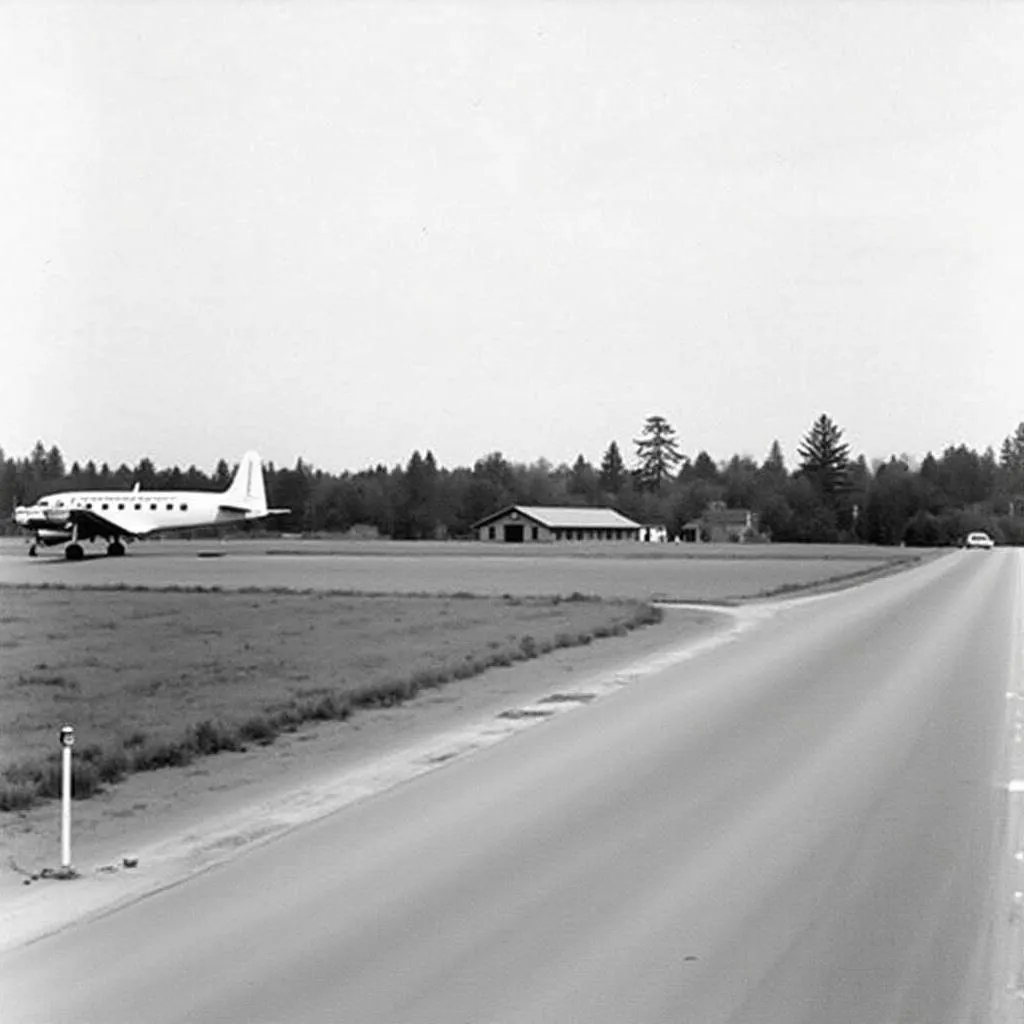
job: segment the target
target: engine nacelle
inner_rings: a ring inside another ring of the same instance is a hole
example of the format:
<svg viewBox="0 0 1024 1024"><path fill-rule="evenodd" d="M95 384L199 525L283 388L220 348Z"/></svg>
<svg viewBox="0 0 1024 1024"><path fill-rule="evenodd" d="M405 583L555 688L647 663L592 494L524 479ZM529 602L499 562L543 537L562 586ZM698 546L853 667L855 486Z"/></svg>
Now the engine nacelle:
<svg viewBox="0 0 1024 1024"><path fill-rule="evenodd" d="M49 529L41 529L36 531L36 543L46 546L54 546L67 543L70 535L68 531Z"/></svg>

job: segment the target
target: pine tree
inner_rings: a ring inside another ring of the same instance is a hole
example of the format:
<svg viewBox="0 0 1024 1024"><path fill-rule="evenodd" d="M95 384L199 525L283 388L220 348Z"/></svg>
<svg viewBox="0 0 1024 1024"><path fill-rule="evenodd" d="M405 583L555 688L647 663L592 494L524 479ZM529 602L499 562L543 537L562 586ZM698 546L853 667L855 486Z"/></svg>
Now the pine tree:
<svg viewBox="0 0 1024 1024"><path fill-rule="evenodd" d="M213 476L213 487L217 490L225 490L229 485L232 478L232 471L226 460L222 458L218 462L215 468ZM296 468L301 468L301 457L298 461L300 466Z"/></svg>
<svg viewBox="0 0 1024 1024"><path fill-rule="evenodd" d="M696 457L693 463L690 474L693 478L713 482L718 481L720 475L718 467L707 451L702 450Z"/></svg>
<svg viewBox="0 0 1024 1024"><path fill-rule="evenodd" d="M779 441L776 439L773 441L768 454L761 468L768 475L772 477L781 478L786 475L785 463L783 453Z"/></svg>
<svg viewBox="0 0 1024 1024"><path fill-rule="evenodd" d="M638 462L637 477L640 488L656 492L661 490L662 484L672 476L675 468L680 462L682 457L679 451L674 430L662 416L649 416L644 425L641 438L635 440Z"/></svg>
<svg viewBox="0 0 1024 1024"><path fill-rule="evenodd" d="M569 494L579 496L591 500L597 498L598 479L594 469L581 453L568 474L567 489Z"/></svg>
<svg viewBox="0 0 1024 1024"><path fill-rule="evenodd" d="M44 477L48 483L58 483L62 482L66 474L64 458L58 446L54 445L47 452L44 461Z"/></svg>
<svg viewBox="0 0 1024 1024"><path fill-rule="evenodd" d="M1024 490L1024 422L1020 422L1014 433L1005 438L1000 448L999 464L1003 472L1006 485L1011 492L1016 493Z"/></svg>
<svg viewBox="0 0 1024 1024"><path fill-rule="evenodd" d="M826 500L831 502L846 488L849 446L842 442L842 431L826 414L822 414L814 424L798 449L801 460L800 474L805 477Z"/></svg>
<svg viewBox="0 0 1024 1024"><path fill-rule="evenodd" d="M424 459L416 449L411 456L401 480L396 510L396 533L401 537L417 539L433 537L436 529L436 488L437 466L432 454L429 450Z"/></svg>
<svg viewBox="0 0 1024 1024"><path fill-rule="evenodd" d="M613 439L604 455L601 463L599 481L603 490L612 494L617 494L624 483L626 472L626 468L617 444Z"/></svg>

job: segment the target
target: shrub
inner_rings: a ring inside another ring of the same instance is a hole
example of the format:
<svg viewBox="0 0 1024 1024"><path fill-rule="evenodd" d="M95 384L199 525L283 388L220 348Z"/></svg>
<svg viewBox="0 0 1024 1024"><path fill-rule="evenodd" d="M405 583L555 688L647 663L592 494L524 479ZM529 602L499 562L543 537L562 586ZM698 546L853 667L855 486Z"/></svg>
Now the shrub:
<svg viewBox="0 0 1024 1024"><path fill-rule="evenodd" d="M212 720L203 720L192 727L191 734L191 744L197 754L201 756L212 755L222 751L230 751L237 750L241 744L237 729Z"/></svg>
<svg viewBox="0 0 1024 1024"><path fill-rule="evenodd" d="M326 694L315 698L302 701L298 704L297 709L303 720L317 720L321 721L338 720L345 720L351 712L351 703L347 697L333 694Z"/></svg>
<svg viewBox="0 0 1024 1024"><path fill-rule="evenodd" d="M196 751L189 742L176 742L161 740L153 740L134 748L129 757L131 771L136 772L155 770L165 767L178 767L190 764L194 759Z"/></svg>
<svg viewBox="0 0 1024 1024"><path fill-rule="evenodd" d="M273 742L278 733L270 719L265 716L256 715L249 718L242 722L239 728L239 734L243 739L265 745Z"/></svg>
<svg viewBox="0 0 1024 1024"><path fill-rule="evenodd" d="M538 646L535 638L531 635L527 635L522 637L519 643L520 650L526 659L535 659L538 655Z"/></svg>
<svg viewBox="0 0 1024 1024"><path fill-rule="evenodd" d="M127 753L122 749L115 750L103 753L96 762L97 770L101 784L112 784L118 782L128 774L130 765Z"/></svg>
<svg viewBox="0 0 1024 1024"><path fill-rule="evenodd" d="M435 688L449 681L452 676L450 672L438 669L421 669L414 673L411 679L411 684L414 692L427 688Z"/></svg>
<svg viewBox="0 0 1024 1024"><path fill-rule="evenodd" d="M99 771L94 762L80 758L72 760L72 798L76 800L89 798L101 789L101 783ZM60 755L55 755L48 759L41 771L36 777L35 787L38 797L52 799L61 797L62 791L62 768Z"/></svg>
<svg viewBox="0 0 1024 1024"><path fill-rule="evenodd" d="M38 789L34 783L26 781L15 782L5 781L0 784L0 812L18 811L27 809L35 805L39 799Z"/></svg>

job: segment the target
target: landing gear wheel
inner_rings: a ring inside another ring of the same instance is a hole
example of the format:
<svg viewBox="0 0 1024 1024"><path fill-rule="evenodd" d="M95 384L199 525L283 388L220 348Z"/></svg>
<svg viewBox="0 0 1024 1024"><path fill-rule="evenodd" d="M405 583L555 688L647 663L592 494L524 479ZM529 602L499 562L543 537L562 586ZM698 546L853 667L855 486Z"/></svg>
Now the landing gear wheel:
<svg viewBox="0 0 1024 1024"><path fill-rule="evenodd" d="M30 547L28 553L30 557L37 557L37 546L34 542Z"/></svg>
<svg viewBox="0 0 1024 1024"><path fill-rule="evenodd" d="M120 542L115 540L108 545L107 551L107 555L114 557L123 556L125 553L125 546Z"/></svg>
<svg viewBox="0 0 1024 1024"><path fill-rule="evenodd" d="M65 556L67 560L74 561L82 560L84 557L84 551L81 545L77 543L73 543L68 545L65 551Z"/></svg>

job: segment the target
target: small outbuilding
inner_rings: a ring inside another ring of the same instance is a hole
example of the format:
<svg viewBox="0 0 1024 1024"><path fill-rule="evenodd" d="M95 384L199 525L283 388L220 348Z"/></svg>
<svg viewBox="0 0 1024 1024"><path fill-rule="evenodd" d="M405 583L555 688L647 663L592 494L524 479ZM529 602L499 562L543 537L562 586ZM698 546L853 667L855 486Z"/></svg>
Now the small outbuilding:
<svg viewBox="0 0 1024 1024"><path fill-rule="evenodd" d="M687 522L680 531L680 539L684 542L699 543L705 540L714 543L737 542L741 543L758 538L759 532L759 514L746 509L729 509L721 502L715 501L710 504L701 518Z"/></svg>
<svg viewBox="0 0 1024 1024"><path fill-rule="evenodd" d="M473 528L481 541L513 543L572 541L639 541L641 525L610 508L530 506L516 505L507 507L474 523Z"/></svg>

